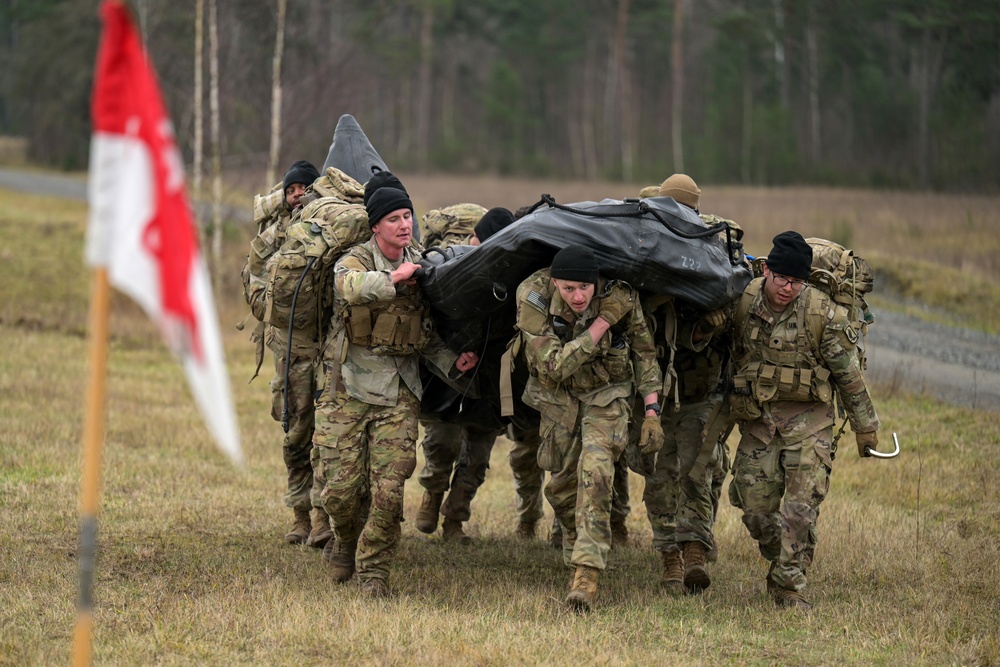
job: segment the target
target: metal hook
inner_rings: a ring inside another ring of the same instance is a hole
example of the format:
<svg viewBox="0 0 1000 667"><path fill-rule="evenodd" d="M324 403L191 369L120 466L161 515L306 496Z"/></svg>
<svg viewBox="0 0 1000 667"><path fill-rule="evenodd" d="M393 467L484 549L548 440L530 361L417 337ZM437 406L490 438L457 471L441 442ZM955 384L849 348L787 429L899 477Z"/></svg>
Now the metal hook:
<svg viewBox="0 0 1000 667"><path fill-rule="evenodd" d="M882 453L875 450L870 447L866 447L866 453L873 457L883 459L895 458L900 452L900 446L898 440L897 434L893 431L894 451L887 453Z"/></svg>

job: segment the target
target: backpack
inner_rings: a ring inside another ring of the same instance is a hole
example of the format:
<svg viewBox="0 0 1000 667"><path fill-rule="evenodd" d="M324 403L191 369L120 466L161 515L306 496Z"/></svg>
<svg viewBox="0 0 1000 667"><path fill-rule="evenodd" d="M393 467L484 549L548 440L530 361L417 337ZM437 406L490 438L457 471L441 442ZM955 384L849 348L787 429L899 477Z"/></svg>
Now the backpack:
<svg viewBox="0 0 1000 667"><path fill-rule="evenodd" d="M469 203L463 203L429 211L420 219L419 225L425 248L430 248L435 246L468 245L469 238L473 235L475 226L488 210L480 205Z"/></svg>
<svg viewBox="0 0 1000 667"><path fill-rule="evenodd" d="M332 267L342 254L355 245L367 241L371 236L366 210L363 205L339 197L327 196L312 201L302 209L300 218L289 227L279 248L267 261L266 307L262 321L273 329L270 339L279 348L287 343L297 352L315 355L324 336L332 305L325 300ZM336 176L347 188L339 192L364 194L359 185L348 176L338 171Z"/></svg>

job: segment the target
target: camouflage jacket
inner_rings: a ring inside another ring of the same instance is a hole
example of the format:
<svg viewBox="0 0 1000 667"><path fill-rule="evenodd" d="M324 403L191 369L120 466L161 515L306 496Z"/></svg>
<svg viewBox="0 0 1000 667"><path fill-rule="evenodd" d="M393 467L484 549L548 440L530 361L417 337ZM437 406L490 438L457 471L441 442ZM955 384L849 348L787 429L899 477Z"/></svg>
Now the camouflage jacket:
<svg viewBox="0 0 1000 667"><path fill-rule="evenodd" d="M808 287L777 317L768 307L761 284L763 278L757 278L746 289L757 292L750 301L747 318L735 317L734 344L735 377L756 373L762 377L766 371L756 372L757 367L765 367L779 356L787 360L801 359L800 364L786 363L779 366L770 383L760 382L750 390L761 407L761 417L743 424L742 429L766 442L779 433L787 444L793 444L835 423L832 391L822 391L824 382L829 382L837 392L855 432L869 432L879 429L879 420L863 375L856 348L857 333L851 329L846 310L835 304L819 291ZM803 395L795 400L776 400L766 398L769 393L776 397L789 393L781 387L788 384L794 392L791 377L804 369L810 371L811 381L801 388ZM819 340L804 344L811 330L820 331ZM813 318L822 318L819 324Z"/></svg>
<svg viewBox="0 0 1000 667"><path fill-rule="evenodd" d="M552 282L548 268L533 274L519 285L517 292L518 327L523 341L522 348L531 373L523 397L526 403L572 430L575 426L578 403L606 406L616 399L630 397L635 386L641 396L660 390L661 378L654 345L636 292L631 287L623 286L633 292L633 309L595 344L587 330L600 311L600 297L596 296L583 314L576 314L563 300ZM594 290L600 295L607 286L602 278Z"/></svg>
<svg viewBox="0 0 1000 667"><path fill-rule="evenodd" d="M371 348L347 343L342 334L345 325L335 314L331 335L340 342L327 346L325 361L339 363L345 386L349 394L358 400L375 405L392 406L397 404L400 379L419 399L422 395L418 354L394 355L381 354ZM354 247L338 260L335 266L334 286L336 303L335 311L342 312L346 306L394 300L399 296L420 295L417 286L393 285L389 274L403 262L417 262L420 258L420 248L413 245L405 248L400 262L392 262L383 255L374 238ZM458 355L447 348L433 330L429 317L423 325L427 335L427 341L420 354L445 374L450 373Z"/></svg>

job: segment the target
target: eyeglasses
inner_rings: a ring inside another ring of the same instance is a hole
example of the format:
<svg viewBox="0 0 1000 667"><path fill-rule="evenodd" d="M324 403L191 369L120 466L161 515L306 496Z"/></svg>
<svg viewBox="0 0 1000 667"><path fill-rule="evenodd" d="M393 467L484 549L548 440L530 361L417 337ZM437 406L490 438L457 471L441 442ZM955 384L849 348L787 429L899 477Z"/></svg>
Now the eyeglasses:
<svg viewBox="0 0 1000 667"><path fill-rule="evenodd" d="M800 291L806 286L806 281L802 279L792 279L780 274L771 273L771 278L776 286L781 287L790 286L793 290Z"/></svg>

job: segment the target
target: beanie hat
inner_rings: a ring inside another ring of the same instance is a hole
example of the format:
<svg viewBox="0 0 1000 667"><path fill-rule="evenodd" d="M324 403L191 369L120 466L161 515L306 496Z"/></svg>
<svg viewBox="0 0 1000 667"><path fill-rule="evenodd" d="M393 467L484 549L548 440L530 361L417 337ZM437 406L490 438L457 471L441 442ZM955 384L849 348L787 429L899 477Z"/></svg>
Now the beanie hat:
<svg viewBox="0 0 1000 667"><path fill-rule="evenodd" d="M786 231L775 236L773 240L773 247L766 259L767 268L772 272L799 279L808 280L811 274L812 250L800 233L793 231Z"/></svg>
<svg viewBox="0 0 1000 667"><path fill-rule="evenodd" d="M394 187L382 187L375 190L365 206L368 215L369 227L372 228L387 215L399 209L408 209L413 213L413 205L405 192Z"/></svg>
<svg viewBox="0 0 1000 667"><path fill-rule="evenodd" d="M694 181L688 176L684 174L674 174L665 180L661 185L659 189L658 196L668 196L673 198L674 200L691 208L697 210L699 206L700 190Z"/></svg>
<svg viewBox="0 0 1000 667"><path fill-rule="evenodd" d="M567 280L586 283L596 284L599 277L599 268L595 256L589 248L578 245L573 245L562 249L553 258L550 271L551 277L562 280Z"/></svg>
<svg viewBox="0 0 1000 667"><path fill-rule="evenodd" d="M474 231L476 237L481 244L490 237L514 222L514 218L512 212L505 208L501 207L495 207L486 212L475 226Z"/></svg>
<svg viewBox="0 0 1000 667"><path fill-rule="evenodd" d="M304 160L299 160L294 163L285 174L283 178L283 191L296 182L307 186L311 185L320 175L318 171L314 165L308 161Z"/></svg>
<svg viewBox="0 0 1000 667"><path fill-rule="evenodd" d="M364 192L363 203L367 206L369 200L374 192L378 189L384 187L388 187L395 188L407 194L407 191L399 179L390 172L385 169L374 174L366 183L364 187Z"/></svg>

